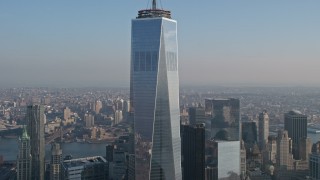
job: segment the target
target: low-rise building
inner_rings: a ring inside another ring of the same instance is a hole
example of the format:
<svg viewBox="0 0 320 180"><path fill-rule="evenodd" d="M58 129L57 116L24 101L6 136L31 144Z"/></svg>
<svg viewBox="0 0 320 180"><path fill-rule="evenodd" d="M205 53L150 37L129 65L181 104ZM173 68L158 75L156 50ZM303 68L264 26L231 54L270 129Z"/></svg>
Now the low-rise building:
<svg viewBox="0 0 320 180"><path fill-rule="evenodd" d="M79 179L94 179L107 180L108 178L108 170L107 172L108 166L107 162L103 157L99 156L95 156L93 157L80 158L78 159L65 160L62 165L63 177L64 180Z"/></svg>

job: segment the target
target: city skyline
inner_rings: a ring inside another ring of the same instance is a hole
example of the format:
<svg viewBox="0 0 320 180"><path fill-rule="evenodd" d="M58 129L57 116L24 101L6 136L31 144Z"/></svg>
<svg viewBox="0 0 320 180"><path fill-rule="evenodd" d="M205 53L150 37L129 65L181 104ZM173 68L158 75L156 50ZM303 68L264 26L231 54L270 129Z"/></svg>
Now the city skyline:
<svg viewBox="0 0 320 180"><path fill-rule="evenodd" d="M179 21L179 57L183 63L179 66L180 72L181 85L232 85L283 86L288 85L319 86L319 80L315 78L319 76L317 57L320 55L317 50L320 45L318 33L320 28L317 17L320 15L317 8L320 3L316 1L305 2L295 1L244 2L228 1L182 2L163 0L161 4L164 9L169 8L174 12L173 17ZM3 28L0 29L0 64L0 76L5 77L0 80L1 87L41 86L58 87L92 87L129 86L130 40L130 25L127 20L136 16L135 12L143 7L150 8L151 0L143 0L134 2L112 1L105 2L101 1L89 2L85 1L25 2L0 2L0 19Z"/></svg>

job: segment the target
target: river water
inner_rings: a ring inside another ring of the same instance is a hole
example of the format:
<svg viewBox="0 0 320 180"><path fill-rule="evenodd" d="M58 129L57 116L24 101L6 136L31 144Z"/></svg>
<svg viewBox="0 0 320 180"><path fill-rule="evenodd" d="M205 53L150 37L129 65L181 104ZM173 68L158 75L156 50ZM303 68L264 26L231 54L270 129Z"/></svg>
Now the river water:
<svg viewBox="0 0 320 180"><path fill-rule="evenodd" d="M105 156L105 148L106 144L97 144L79 143L73 142L75 143L63 143L62 146L63 157L70 154L75 158L85 157L90 156ZM0 138L0 153L4 158L4 160L9 161L16 160L16 159L18 152L18 140L16 139L10 139ZM307 133L309 134L307 135L311 138L313 143L315 143L320 140L320 134ZM51 150L50 152L51 145L46 145L46 160L49 162L50 158Z"/></svg>
<svg viewBox="0 0 320 180"><path fill-rule="evenodd" d="M79 143L73 142L75 143L61 143L63 156L71 154L74 158L76 158L91 156L105 156L106 152L105 153L105 148L106 144L97 144ZM18 152L18 140L16 139L10 139L0 138L0 155L2 155L5 161L9 161L16 160ZM46 145L45 150L46 148L46 160L49 161L50 159L51 149L51 145Z"/></svg>

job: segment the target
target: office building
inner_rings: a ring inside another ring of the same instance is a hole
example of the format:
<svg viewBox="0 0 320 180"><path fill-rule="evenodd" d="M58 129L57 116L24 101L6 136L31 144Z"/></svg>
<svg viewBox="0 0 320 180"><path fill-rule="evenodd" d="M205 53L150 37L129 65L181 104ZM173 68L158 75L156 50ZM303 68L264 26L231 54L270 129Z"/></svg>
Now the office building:
<svg viewBox="0 0 320 180"><path fill-rule="evenodd" d="M112 167L112 174L111 178L115 180L120 180L125 179L127 171L127 152L123 149L117 149L117 147L115 147L113 154L113 160L115 160L111 163Z"/></svg>
<svg viewBox="0 0 320 180"><path fill-rule="evenodd" d="M312 151L312 144L313 146L311 138L307 137L305 138L301 138L299 144L299 155L300 159L304 161L308 161L309 159L309 155Z"/></svg>
<svg viewBox="0 0 320 180"><path fill-rule="evenodd" d="M112 176L111 178L115 180L121 180L125 177L126 177L128 169L128 164L130 145L130 136L128 135L122 135L124 136L120 136L114 143L113 155L112 170Z"/></svg>
<svg viewBox="0 0 320 180"><path fill-rule="evenodd" d="M285 124L284 125L284 129L288 131L288 134L291 139L292 139L293 145L293 151L294 159L300 159L299 154L299 142L301 138L306 138L307 136L307 116L302 114L301 112L294 110L295 111L290 111L284 115L284 120Z"/></svg>
<svg viewBox="0 0 320 180"><path fill-rule="evenodd" d="M31 179L34 180L44 180L45 164L45 148L44 127L44 107L41 105L31 105L27 107L27 113L26 117L27 121L27 132L30 137L31 152L32 160L31 164L32 168Z"/></svg>
<svg viewBox="0 0 320 180"><path fill-rule="evenodd" d="M67 106L64 110L64 120L68 120L71 116L71 111Z"/></svg>
<svg viewBox="0 0 320 180"><path fill-rule="evenodd" d="M198 124L196 125L182 125L182 130L181 128L182 134L182 165L183 179L186 180L193 180L195 179L200 180L204 180L205 178L205 129L204 124Z"/></svg>
<svg viewBox="0 0 320 180"><path fill-rule="evenodd" d="M205 99L205 114L211 117L211 137L214 140L207 141L206 152L206 162L207 170L206 175L214 178L212 179L222 179L239 178L241 174L241 170L244 170L243 160L241 164L241 156L243 159L243 151L240 147L241 143L240 142L241 138L240 127L240 103L239 99L230 98L228 99ZM253 134L255 133L253 126L244 127L248 130L247 134L248 141L255 138ZM208 172L212 172L214 174L209 175Z"/></svg>
<svg viewBox="0 0 320 180"><path fill-rule="evenodd" d="M114 105L115 106L114 109L117 110L121 110L121 112L124 108L124 104L125 106L124 101L123 99L119 99L119 98L115 100Z"/></svg>
<svg viewBox="0 0 320 180"><path fill-rule="evenodd" d="M91 139L97 139L97 133L98 129L96 127L92 127L94 128L91 128Z"/></svg>
<svg viewBox="0 0 320 180"><path fill-rule="evenodd" d="M243 140L241 140L240 149L240 169L241 175L247 174L246 173L246 168L247 170L246 165L246 151L245 144Z"/></svg>
<svg viewBox="0 0 320 180"><path fill-rule="evenodd" d="M4 162L4 160L3 155L0 155L0 167Z"/></svg>
<svg viewBox="0 0 320 180"><path fill-rule="evenodd" d="M292 140L289 138L288 133L286 130L280 130L278 131L277 142L277 152L276 159L277 169L282 170L292 170L293 166L292 144Z"/></svg>
<svg viewBox="0 0 320 180"><path fill-rule="evenodd" d="M231 99L206 99L205 102L206 107L205 108L209 113L207 114L211 114L211 137L217 139L221 140L234 141L239 141L240 139L240 103L239 99L229 98Z"/></svg>
<svg viewBox="0 0 320 180"><path fill-rule="evenodd" d="M121 180L128 177L130 175L129 179L133 179L135 178L131 176L135 174L132 172L134 164L132 161L134 157L132 153L131 144L131 136L129 135L123 135L118 138L113 144L110 144L106 146L106 159L109 166L109 178L115 180Z"/></svg>
<svg viewBox="0 0 320 180"><path fill-rule="evenodd" d="M112 162L113 160L113 155L114 145L113 144L109 144L107 145L106 146L106 158L107 162Z"/></svg>
<svg viewBox="0 0 320 180"><path fill-rule="evenodd" d="M182 178L181 169L181 150L180 127L179 100L178 54L177 41L177 22L171 18L171 12L157 8L156 0L153 0L151 9L144 10L140 10L136 19L132 20L131 55L130 95L131 109L133 114L135 137L135 179L138 180L142 179L146 180L151 179L174 179L178 180Z"/></svg>
<svg viewBox="0 0 320 180"><path fill-rule="evenodd" d="M130 100L125 100L127 101L124 101L123 107L123 111L127 113L130 112Z"/></svg>
<svg viewBox="0 0 320 180"><path fill-rule="evenodd" d="M310 153L309 166L310 176L312 179L313 180L320 180L320 154L318 153L312 153L311 155Z"/></svg>
<svg viewBox="0 0 320 180"><path fill-rule="evenodd" d="M259 119L258 123L259 131L259 146L260 150L263 150L268 141L269 131L269 117L267 111L263 111L263 112L259 114Z"/></svg>
<svg viewBox="0 0 320 180"><path fill-rule="evenodd" d="M108 170L107 172L108 167L107 162L103 157L99 156L93 156L95 157L90 157L82 158L67 160L63 161L62 166L63 179L65 180L84 179L92 179L107 180L108 178Z"/></svg>
<svg viewBox="0 0 320 180"><path fill-rule="evenodd" d="M202 106L198 107L190 107L189 110L189 124L194 125L201 123L206 123L206 120L205 111L204 107L200 107Z"/></svg>
<svg viewBox="0 0 320 180"><path fill-rule="evenodd" d="M122 112L123 120L128 122L131 123L130 114L130 101L128 100L126 101L124 101L123 110Z"/></svg>
<svg viewBox="0 0 320 180"><path fill-rule="evenodd" d="M266 165L276 164L277 145L277 138L272 136L269 136L268 139L268 143L266 145L264 150L263 151L263 164Z"/></svg>
<svg viewBox="0 0 320 180"><path fill-rule="evenodd" d="M128 180L135 180L135 155L133 154L129 154L128 157L129 155L128 160Z"/></svg>
<svg viewBox="0 0 320 180"><path fill-rule="evenodd" d="M19 139L19 153L17 157L17 180L31 180L31 162L32 160L30 142L30 138L25 127L24 126L22 135ZM1 161L0 164L1 166Z"/></svg>
<svg viewBox="0 0 320 180"><path fill-rule="evenodd" d="M206 180L212 180L235 179L239 179L241 174L241 169L240 164L241 166L240 157L240 145L239 141L217 141L211 140L206 142Z"/></svg>
<svg viewBox="0 0 320 180"><path fill-rule="evenodd" d="M86 127L89 128L94 126L94 116L91 114L85 114L84 119Z"/></svg>
<svg viewBox="0 0 320 180"><path fill-rule="evenodd" d="M95 109L95 113L98 114L99 114L102 108L102 103L99 99L97 102L96 100Z"/></svg>
<svg viewBox="0 0 320 180"><path fill-rule="evenodd" d="M121 110L116 110L114 116L114 123L115 125L121 123L123 119L123 114Z"/></svg>
<svg viewBox="0 0 320 180"><path fill-rule="evenodd" d="M260 151L257 143L254 144L252 149L248 149L247 156L247 161L248 167L246 168L251 169L252 169L261 167L262 161L262 156L261 151Z"/></svg>
<svg viewBox="0 0 320 180"><path fill-rule="evenodd" d="M53 143L51 149L51 154L50 171L50 180L61 180L62 178L61 170L62 156L62 149L60 148L60 144L56 143Z"/></svg>
<svg viewBox="0 0 320 180"><path fill-rule="evenodd" d="M254 145L257 141L257 134L258 136L257 128L258 130L257 123L254 121L245 121L241 123L241 127L242 139L244 142L246 149L252 149Z"/></svg>

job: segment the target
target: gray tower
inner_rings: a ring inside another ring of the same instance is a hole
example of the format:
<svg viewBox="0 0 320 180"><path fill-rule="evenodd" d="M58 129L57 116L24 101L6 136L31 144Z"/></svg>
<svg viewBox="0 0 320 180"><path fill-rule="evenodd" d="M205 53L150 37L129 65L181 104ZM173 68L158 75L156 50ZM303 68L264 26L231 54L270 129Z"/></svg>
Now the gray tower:
<svg viewBox="0 0 320 180"><path fill-rule="evenodd" d="M146 179L181 179L181 147L180 130L179 97L178 57L177 36L177 22L171 18L171 12L156 8L156 0L154 0L151 9L144 10L140 10L136 19L132 20L131 57L130 97L131 106L133 114L135 137L135 180Z"/></svg>
<svg viewBox="0 0 320 180"><path fill-rule="evenodd" d="M259 114L259 145L260 150L263 150L265 147L268 141L269 131L269 117L267 111L263 111L263 112Z"/></svg>
<svg viewBox="0 0 320 180"><path fill-rule="evenodd" d="M28 136L26 128L24 126L22 135L19 139L19 153L17 159L17 180L31 180L31 161L32 159L30 151L30 137Z"/></svg>
<svg viewBox="0 0 320 180"><path fill-rule="evenodd" d="M27 115L26 117L28 125L27 127L28 133L30 136L31 153L32 159L32 172L31 174L32 180L44 180L45 164L45 149L44 128L44 107L40 105L31 105L27 107Z"/></svg>
<svg viewBox="0 0 320 180"><path fill-rule="evenodd" d="M62 151L60 147L60 144L56 143L53 143L51 149L51 154L50 171L50 180L60 180L62 178L61 173L62 154Z"/></svg>

